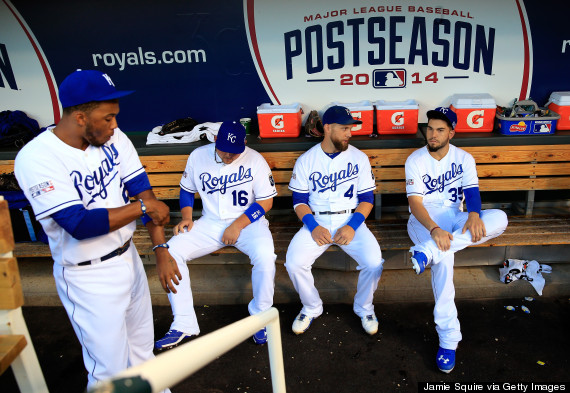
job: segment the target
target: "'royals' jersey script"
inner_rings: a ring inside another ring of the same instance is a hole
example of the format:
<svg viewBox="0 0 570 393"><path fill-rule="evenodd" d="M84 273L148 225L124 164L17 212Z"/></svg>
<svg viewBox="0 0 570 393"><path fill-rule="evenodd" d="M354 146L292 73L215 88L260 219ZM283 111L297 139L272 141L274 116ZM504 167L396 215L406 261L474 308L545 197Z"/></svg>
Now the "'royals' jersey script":
<svg viewBox="0 0 570 393"><path fill-rule="evenodd" d="M122 245L131 238L136 226L135 221L111 233L79 241L75 239L50 217L53 213L74 205L83 205L86 209L105 208L117 208L127 205L129 201L124 183L141 174L144 170L133 145L126 135L117 128L109 141L100 147L90 146L84 151L67 145L51 132L53 128L49 128L30 142L20 151L15 160L15 171L19 183L48 236L52 255L55 261L64 265L72 264L101 257Z"/></svg>
<svg viewBox="0 0 570 393"><path fill-rule="evenodd" d="M408 158L405 165L407 196L422 196L424 206L445 206L460 209L464 198L463 190L474 187L478 187L478 180L474 158L468 153L450 144L448 154L439 161L435 159L429 154L427 146L412 153Z"/></svg>
<svg viewBox="0 0 570 393"><path fill-rule="evenodd" d="M212 144L195 149L190 155L180 183L181 188L191 193L199 193L202 201L204 217L223 219L237 219L255 200L262 200L271 198L277 195L275 184L270 168L261 154L247 147L241 155L229 165L220 162L220 158L216 155L214 142Z"/></svg>
<svg viewBox="0 0 570 393"><path fill-rule="evenodd" d="M321 145L317 144L297 159L289 185L290 190L300 193L309 193L309 205L313 211L337 211L357 208L358 203L358 195L375 189L375 179L367 155L350 145L347 150L342 152L332 159L323 151Z"/></svg>

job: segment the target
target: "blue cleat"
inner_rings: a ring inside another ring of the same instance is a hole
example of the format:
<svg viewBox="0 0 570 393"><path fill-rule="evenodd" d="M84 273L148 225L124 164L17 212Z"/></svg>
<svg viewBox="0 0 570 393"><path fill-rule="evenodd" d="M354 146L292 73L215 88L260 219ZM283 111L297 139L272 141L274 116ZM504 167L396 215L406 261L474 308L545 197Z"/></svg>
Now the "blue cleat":
<svg viewBox="0 0 570 393"><path fill-rule="evenodd" d="M455 365L455 358L456 350L445 349L440 346L437 353L436 362L439 370L445 373L450 373L453 369Z"/></svg>
<svg viewBox="0 0 570 393"><path fill-rule="evenodd" d="M264 328L262 329L253 335L253 340L255 343L260 345L268 343L267 342L267 335L266 328Z"/></svg>
<svg viewBox="0 0 570 393"><path fill-rule="evenodd" d="M425 253L424 253L420 251L414 251L412 258L411 256L412 267L418 275L424 272L425 269L428 265L428 259Z"/></svg>
<svg viewBox="0 0 570 393"><path fill-rule="evenodd" d="M155 345L155 349L159 351L170 349L177 346L189 341L193 334L189 334L176 330L169 330L166 334L162 339L156 341Z"/></svg>

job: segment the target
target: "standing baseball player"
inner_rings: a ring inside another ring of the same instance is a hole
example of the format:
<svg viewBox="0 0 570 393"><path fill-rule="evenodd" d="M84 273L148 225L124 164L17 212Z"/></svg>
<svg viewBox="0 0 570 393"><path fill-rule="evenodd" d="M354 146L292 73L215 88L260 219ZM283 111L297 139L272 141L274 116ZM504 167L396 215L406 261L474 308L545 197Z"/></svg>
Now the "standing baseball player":
<svg viewBox="0 0 570 393"><path fill-rule="evenodd" d="M337 245L355 260L358 264L359 275L353 310L360 317L364 330L372 336L378 329L378 321L374 312L373 299L383 268L383 261L379 244L364 222L371 211L373 206L375 179L367 156L349 144L352 126L362 122L353 118L349 110L341 106L334 106L327 109L322 118L324 129L324 139L297 159L289 186L293 193L293 201L295 212L304 225L293 238L288 248L285 266L296 290L299 293L303 308L293 322L292 329L295 334L303 334L315 319L323 313L323 303L315 286L311 268L316 259L333 244Z"/></svg>
<svg viewBox="0 0 570 393"><path fill-rule="evenodd" d="M172 308L174 320L165 336L154 344L157 350L164 350L179 345L191 337L200 334L193 303L187 262L218 250L226 246L233 246L250 257L252 268L252 285L253 297L247 308L251 315L259 313L271 307L273 303L275 264L276 257L273 240L265 213L271 209L276 191L270 168L263 157L257 152L245 146L246 130L239 122L224 122L220 126L215 143L197 148L190 155L180 183L181 188L180 201L182 221L174 227L174 235L166 246L171 257L172 265L177 266L177 277L172 277L168 284L172 290L168 295ZM195 192L200 195L203 207L201 218L194 222L192 218ZM265 327L253 336L254 343L264 344L267 340Z"/></svg>
<svg viewBox="0 0 570 393"><path fill-rule="evenodd" d="M88 375L88 388L127 368L153 358L153 318L147 278L142 262L132 241L137 219L142 216L154 244L165 243L163 225L169 221L169 207L156 199L134 147L126 135L117 128L116 116L119 112L118 98L133 92L118 91L107 74L91 70L76 70L60 84L59 96L63 109L62 119L55 127L51 127L27 144L18 154L15 161L15 173L19 183L48 237L54 265L54 275L58 293L83 349L83 356ZM167 256L156 255L159 261ZM129 200L130 196L136 199L132 204Z"/></svg>
<svg viewBox="0 0 570 393"><path fill-rule="evenodd" d="M435 300L434 317L439 338L439 347L436 359L438 368L445 373L451 372L455 364L455 352L459 342L462 338L454 300L455 292L453 280L454 253L469 246L482 243L503 233L507 226L507 216L503 211L494 209L481 211L481 201L475 162L471 155L449 143L454 135L454 128L457 122L457 115L448 108L440 107L427 112L428 122L426 134L427 146L413 152L408 158L405 165L406 187L411 215L408 222L408 233L415 246L411 247L413 269L420 275L427 266L431 264L432 278L432 286ZM467 212L461 211L464 198L466 202Z"/></svg>

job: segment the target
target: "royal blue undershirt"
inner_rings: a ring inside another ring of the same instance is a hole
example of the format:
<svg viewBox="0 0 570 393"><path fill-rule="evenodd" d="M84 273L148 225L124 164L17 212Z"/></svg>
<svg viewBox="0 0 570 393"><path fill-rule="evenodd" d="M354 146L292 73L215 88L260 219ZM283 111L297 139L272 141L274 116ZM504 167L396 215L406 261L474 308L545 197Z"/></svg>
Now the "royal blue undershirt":
<svg viewBox="0 0 570 393"><path fill-rule="evenodd" d="M477 187L474 187L463 190L465 196L467 211L470 212L474 212L481 213L482 205L479 188Z"/></svg>
<svg viewBox="0 0 570 393"><path fill-rule="evenodd" d="M181 210L185 207L193 207L195 199L195 194L184 190L185 189L181 189L180 194L180 206Z"/></svg>
<svg viewBox="0 0 570 393"><path fill-rule="evenodd" d="M61 210L51 215L54 220L77 240L82 240L106 234L110 231L109 217L108 210L103 208L87 209L82 205L74 205ZM144 191L151 189L150 183L146 173L142 173L124 184L129 196L137 195ZM146 214L141 218L144 224L151 220Z"/></svg>

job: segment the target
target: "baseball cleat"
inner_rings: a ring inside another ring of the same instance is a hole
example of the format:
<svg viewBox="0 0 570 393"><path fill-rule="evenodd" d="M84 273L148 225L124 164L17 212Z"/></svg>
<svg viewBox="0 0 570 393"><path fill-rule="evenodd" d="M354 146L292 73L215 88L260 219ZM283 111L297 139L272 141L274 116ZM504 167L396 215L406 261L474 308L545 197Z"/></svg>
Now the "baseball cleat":
<svg viewBox="0 0 570 393"><path fill-rule="evenodd" d="M455 365L455 356L456 350L445 349L440 346L437 353L436 362L439 370L445 373L450 373L453 369Z"/></svg>
<svg viewBox="0 0 570 393"><path fill-rule="evenodd" d="M162 339L155 341L155 349L159 351L167 350L182 344L188 341L195 334L189 334L176 330L169 330Z"/></svg>
<svg viewBox="0 0 570 393"><path fill-rule="evenodd" d="M412 267L413 269L418 275L424 272L425 269L428 265L428 259L425 253L424 253L420 251L414 251L412 258L411 256Z"/></svg>
<svg viewBox="0 0 570 393"><path fill-rule="evenodd" d="M267 335L266 328L264 328L262 329L253 335L253 341L257 344L261 345L267 343Z"/></svg>
<svg viewBox="0 0 570 393"><path fill-rule="evenodd" d="M293 323L292 328L293 332L298 335L304 333L310 326L312 322L315 318L314 317L310 317L302 313L299 313L297 317L295 319Z"/></svg>
<svg viewBox="0 0 570 393"><path fill-rule="evenodd" d="M377 333L378 329L378 320L375 314L371 314L361 318L362 325L364 329L369 335L373 335Z"/></svg>

